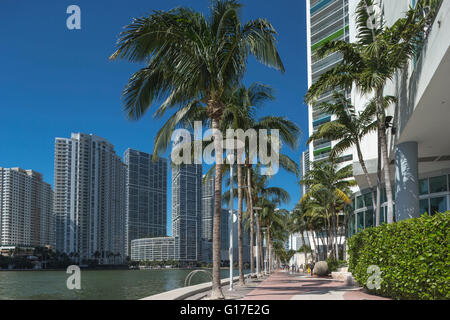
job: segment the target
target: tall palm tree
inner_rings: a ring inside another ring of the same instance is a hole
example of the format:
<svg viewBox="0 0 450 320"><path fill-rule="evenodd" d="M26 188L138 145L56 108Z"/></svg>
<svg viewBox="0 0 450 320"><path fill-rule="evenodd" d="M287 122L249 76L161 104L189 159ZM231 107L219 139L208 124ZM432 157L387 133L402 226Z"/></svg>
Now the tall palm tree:
<svg viewBox="0 0 450 320"><path fill-rule="evenodd" d="M350 188L357 183L352 179L353 173L352 165L339 169L335 158L330 158L330 161L314 162L312 168L305 176L301 183L309 187L309 191L303 197L301 201L302 203L308 200L313 202L309 204L311 207L311 213L322 215L325 226L325 230L327 234L327 254L331 245L331 252L337 255L338 253L333 244L337 243L338 236L339 220L338 215L342 210L342 203L351 203L350 194ZM313 205L315 202L316 206Z"/></svg>
<svg viewBox="0 0 450 320"><path fill-rule="evenodd" d="M282 117L267 116L260 119L256 118L256 114L265 102L275 99L272 87L258 83L254 83L247 88L242 85L235 90L227 101L222 121L221 129L224 131L229 128L236 129L240 129L244 131L251 130L258 130L262 129L279 130L280 134L281 142L289 146L290 148L295 149L298 143L298 137L300 133L299 127L293 122ZM243 198L243 166L238 162L237 167L238 197L238 234L239 260L239 267L240 283L244 284L243 265L242 226ZM294 161L287 156L281 153L280 156L280 164L283 169L298 175L298 169ZM251 273L254 274L253 248L254 242L254 230L253 215L250 215L250 265ZM245 152L245 162L248 176L251 167L249 146L246 143ZM253 212L251 199L247 203L249 211Z"/></svg>
<svg viewBox="0 0 450 320"><path fill-rule="evenodd" d="M335 120L324 124L308 139L308 144L314 141L319 141L323 139L334 140L339 141L333 148L330 154L333 157L337 157L345 151L354 146L357 152L359 162L363 170L367 182L372 195L372 202L373 208L377 208L376 199L376 191L370 178L363 156L361 149L361 142L364 137L377 129L377 121L375 120L376 110L376 104L374 98L362 112L356 112L356 109L344 93L336 91L333 94L333 99L332 103L321 103L317 108L323 112L335 116ZM390 104L395 102L396 98L392 96L386 96L383 101L385 109Z"/></svg>
<svg viewBox="0 0 450 320"><path fill-rule="evenodd" d="M386 117L383 100L385 86L388 81L392 80L397 72L403 70L408 64L412 57L416 55L419 45L423 40L422 36L429 27L436 13L438 0L419 0L415 8L410 8L405 17L397 20L390 28L382 21L377 24L368 24L373 18L374 0L360 0L356 9L357 43L348 43L342 40L326 42L317 52L318 56L322 58L336 52L341 53L343 58L342 62L320 76L319 80L312 85L306 94L305 98L308 103L314 103L319 96L330 89L340 89L351 90L354 85L364 94L374 95L376 107L377 127L381 152L378 158L383 158L384 168L384 176L388 205L387 221L390 225L394 220L392 188L387 146L387 128ZM426 6L429 10L423 10Z"/></svg>
<svg viewBox="0 0 450 320"><path fill-rule="evenodd" d="M214 130L214 142L215 150L220 150L219 129L224 107L224 94L241 80L246 70L247 58L251 55L264 64L284 72L284 67L276 48L276 29L265 19L252 20L244 24L240 18L241 4L234 0L214 0L211 5L209 17L187 8L177 8L167 11L158 11L149 16L135 19L120 36L117 50L110 59L126 59L131 62L143 62L147 65L132 76L124 92L125 108L130 118L140 119L154 101L165 100L155 114L159 118L170 108L179 106L179 110L171 117L156 138L154 155L157 155L169 145L172 132L182 117L194 116L198 108L205 109L211 121L211 125ZM216 152L215 198L213 236L213 272L212 299L223 299L220 280L220 226L222 186L222 160L223 156L220 152Z"/></svg>
<svg viewBox="0 0 450 320"><path fill-rule="evenodd" d="M292 234L299 233L301 237L303 245L304 256L305 260L305 264L308 263L308 258L307 247L304 235L308 230L308 224L306 214L305 206L300 203L298 203L295 207L290 217L289 226L289 230ZM312 254L312 249L310 245L310 250Z"/></svg>
<svg viewBox="0 0 450 320"><path fill-rule="evenodd" d="M290 196L288 192L284 189L280 187L271 187L269 183L272 176L268 175L262 175L260 171L260 165L258 165L251 170L251 177L252 193L248 195L251 199L252 203L262 206L264 203L260 203L263 199L275 202L275 203L282 204L288 203L290 200ZM258 236L259 262L257 259L257 264L259 272L261 272L261 268L259 267L263 265L262 241L261 222L260 215L259 212L256 216L256 232Z"/></svg>
<svg viewBox="0 0 450 320"><path fill-rule="evenodd" d="M272 247L273 241L276 237L275 235L279 236L286 233L287 227L287 217L289 216L289 212L284 209L278 209L276 202L269 201L265 198L261 199L261 204L263 208L261 212L260 217L261 224L265 226L266 230L266 255L268 263L269 273L273 272L272 271Z"/></svg>

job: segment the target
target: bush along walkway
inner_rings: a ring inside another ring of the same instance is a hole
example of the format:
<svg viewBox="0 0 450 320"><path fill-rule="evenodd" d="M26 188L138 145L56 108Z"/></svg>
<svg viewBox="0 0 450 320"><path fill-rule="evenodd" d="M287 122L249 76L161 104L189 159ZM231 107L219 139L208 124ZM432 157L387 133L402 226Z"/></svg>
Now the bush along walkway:
<svg viewBox="0 0 450 320"><path fill-rule="evenodd" d="M426 215L419 218L406 220L389 225L383 225L379 227L367 229L349 239L349 269L357 281L362 284L367 283L373 272L367 272L371 268L378 273L380 279L378 292L384 296L400 300L450 300L450 237L448 232L450 228L450 212L430 216Z"/></svg>
<svg viewBox="0 0 450 320"><path fill-rule="evenodd" d="M357 287L351 287L345 286L343 282L336 281L328 278L323 278L311 277L307 275L291 274L287 272L278 272L273 274L259 285L256 289L247 294L242 300L389 300L389 299L368 294L363 288Z"/></svg>

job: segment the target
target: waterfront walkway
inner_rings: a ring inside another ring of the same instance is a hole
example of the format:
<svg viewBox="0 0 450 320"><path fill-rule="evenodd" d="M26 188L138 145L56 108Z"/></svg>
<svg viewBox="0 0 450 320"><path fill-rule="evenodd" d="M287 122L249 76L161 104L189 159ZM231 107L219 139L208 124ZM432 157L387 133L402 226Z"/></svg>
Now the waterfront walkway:
<svg viewBox="0 0 450 320"><path fill-rule="evenodd" d="M307 275L297 274L291 274L282 271L273 274L268 278L263 281L253 290L247 293L240 299L245 300L389 300L389 299L368 294L363 288L357 287L351 287L345 286L343 282L336 281L332 279L324 278L311 277Z"/></svg>

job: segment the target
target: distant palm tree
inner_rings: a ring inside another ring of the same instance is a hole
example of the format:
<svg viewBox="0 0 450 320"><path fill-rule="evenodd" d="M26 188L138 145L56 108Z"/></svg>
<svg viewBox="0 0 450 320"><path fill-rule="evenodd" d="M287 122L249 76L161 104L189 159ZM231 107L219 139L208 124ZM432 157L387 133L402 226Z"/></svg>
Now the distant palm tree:
<svg viewBox="0 0 450 320"><path fill-rule="evenodd" d="M195 119L195 114L200 109L206 111L211 121L211 125L214 130L214 145L216 150L220 149L219 129L225 103L223 96L241 80L246 70L247 58L252 55L263 64L285 71L276 47L276 31L266 19L255 19L243 25L240 19L241 4L234 0L215 1L211 5L210 16L207 18L202 14L187 8L178 8L167 11L158 11L149 16L135 19L120 36L117 50L110 59L126 59L131 62L145 62L146 66L131 77L124 92L125 106L130 118L139 119L148 109L151 104L161 99L166 99L155 114L161 118L170 107L181 106L160 131L156 137L154 155L156 156L169 145L172 133L176 126ZM222 186L222 153L216 152L215 195L213 237L213 281L211 299L223 299L220 280L220 226Z"/></svg>
<svg viewBox="0 0 450 320"><path fill-rule="evenodd" d="M302 241L305 260L305 264L308 263L308 259L307 246L304 235L308 230L308 224L306 215L305 208L300 202L295 207L290 217L289 224L289 230L292 234L299 233L301 237ZM311 253L312 251L311 246L309 246Z"/></svg>
<svg viewBox="0 0 450 320"><path fill-rule="evenodd" d="M257 83L253 83L250 87L241 86L235 89L227 101L221 124L221 129L224 133L227 129L240 129L244 131L265 129L268 130L279 130L281 141L294 149L297 144L300 131L299 127L293 122L282 117L272 117L268 116L260 119L256 119L256 113L263 103L274 99L273 93L273 89L269 86ZM239 269L240 285L244 284L243 240L242 225L243 206L244 198L243 190L244 186L243 181L244 176L243 165L237 163L238 201L238 225ZM253 215L250 215L250 272L254 274L253 246L254 244L254 230ZM298 174L298 169L294 161L287 156L281 153L281 166L288 171ZM246 144L244 152L246 167L251 169L249 146ZM250 212L253 212L251 201L246 203Z"/></svg>
<svg viewBox="0 0 450 320"><path fill-rule="evenodd" d="M101 254L98 250L96 251L95 251L93 255L95 259L96 259L98 264L100 263L99 260L101 256Z"/></svg>
<svg viewBox="0 0 450 320"><path fill-rule="evenodd" d="M269 183L272 176L268 175L262 175L260 171L260 167L259 165L251 171L251 176L252 194L250 194L251 199L252 203L256 204L260 204L260 199L264 199L278 203L286 203L290 201L290 196L288 192L284 189L280 187L271 187ZM256 217L256 233L258 234L259 262L257 259L257 264L259 272L261 272L261 267L259 267L263 265L262 238L261 225L261 221L259 213Z"/></svg>
<svg viewBox="0 0 450 320"><path fill-rule="evenodd" d="M272 234L277 234L279 235L287 231L287 218L290 214L286 210L277 208L277 203L268 200L262 197L260 204L263 208L261 212L260 217L261 224L265 226L266 230L266 255L268 263L269 273L272 272Z"/></svg>
<svg viewBox="0 0 450 320"><path fill-rule="evenodd" d="M331 245L331 253L335 253L337 258L338 252L333 244L337 245L339 220L338 214L343 210L343 204L347 204L351 203L350 194L351 194L350 187L356 185L355 180L350 179L353 175L352 164L338 170L336 160L331 157L329 162L322 161L313 163L312 169L307 173L301 183L309 187L309 191L302 197L301 203L309 202L309 214L321 217L325 225L325 230L327 234L327 255Z"/></svg>
<svg viewBox="0 0 450 320"><path fill-rule="evenodd" d="M352 90L353 84L364 94L374 95L376 108L377 124L381 154L378 158L383 160L387 200L388 204L387 211L387 221L390 225L394 220L393 201L387 145L387 136L386 132L387 126L385 110L383 100L385 87L388 81L392 80L397 72L405 68L415 55L423 40L422 36L430 27L438 9L439 0L418 0L415 8L410 8L405 17L397 20L391 27L387 27L383 21L371 26L367 22L373 20L373 12L372 8L376 5L374 0L360 0L356 8L357 43L349 43L343 40L326 42L322 47L317 50L317 57L323 58L333 53L341 53L343 58L342 62L323 74L310 88L305 97L307 103L314 103L320 95L332 89Z"/></svg>

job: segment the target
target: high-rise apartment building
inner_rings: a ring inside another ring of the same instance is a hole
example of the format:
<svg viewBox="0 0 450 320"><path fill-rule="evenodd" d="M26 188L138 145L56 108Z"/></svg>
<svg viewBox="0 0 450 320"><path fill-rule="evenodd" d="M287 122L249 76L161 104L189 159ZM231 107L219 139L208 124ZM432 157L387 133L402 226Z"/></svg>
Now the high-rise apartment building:
<svg viewBox="0 0 450 320"><path fill-rule="evenodd" d="M53 211L53 192L50 185L44 181L41 174L32 170L25 170L18 168L0 168L0 245L3 247L22 247L55 246L55 221Z"/></svg>
<svg viewBox="0 0 450 320"><path fill-rule="evenodd" d="M318 48L327 41L336 40L340 40L349 41L349 15L348 0L307 0L307 40L308 62L308 88L320 78L320 76L342 61L342 56L338 53L332 54L323 58L319 58L316 53ZM333 120L333 116L318 110L317 105L326 102L331 102L333 92L329 91L320 96L317 102L313 105L309 105L309 131L310 137L322 125ZM328 159L331 150L336 142L324 139L310 143L309 154L311 163L315 161L319 161ZM349 165L353 159L352 150L348 150L338 161Z"/></svg>
<svg viewBox="0 0 450 320"><path fill-rule="evenodd" d="M151 238L164 237L167 233L167 160L162 158L153 162L152 155L147 153L131 149L126 149L124 156L124 161L127 166L126 195L127 199L126 228L127 256L131 254L130 247L132 240L144 238Z"/></svg>
<svg viewBox="0 0 450 320"><path fill-rule="evenodd" d="M301 154L300 163L300 181L302 181L308 173L310 169L310 154L308 149ZM302 197L307 193L309 189L307 185L301 184L301 197Z"/></svg>
<svg viewBox="0 0 450 320"><path fill-rule="evenodd" d="M212 262L213 225L214 219L214 176L211 176L203 181L202 190L202 250L201 248L202 256L202 261L208 263ZM225 261L229 260L230 234L230 213L229 209L222 209L221 222L221 260ZM250 238L249 233L243 229L244 262L250 262L249 252ZM233 252L235 261L237 261L238 253L238 246L237 223L235 221L233 232L233 245L234 249Z"/></svg>
<svg viewBox="0 0 450 320"><path fill-rule="evenodd" d="M172 206L173 236L176 240L176 260L187 262L198 262L201 258L201 237L202 233L201 229L202 221L202 165L193 164L191 165L181 165L173 167L172 172Z"/></svg>
<svg viewBox="0 0 450 320"><path fill-rule="evenodd" d="M450 1L439 1L434 3L437 9L437 16L423 35L423 42L416 55L404 70L399 71L393 79L386 84L384 95L392 95L397 97L397 102L386 109L386 115L392 117L391 129L387 130L388 152L388 164L390 168L394 202L394 221L398 221L418 217L425 213L434 214L450 210L450 144L447 138L450 134L448 123L450 116L450 92L448 88L448 76L450 72ZM354 161L354 173L359 189L354 198L354 211L349 221L350 235L363 229L373 227L376 223L376 217L368 184L360 164ZM404 17L410 6L415 7L417 0L384 0L377 2L385 25L391 26L400 18ZM373 185L377 184L377 166L378 160L377 133L366 136L361 144L363 156ZM356 2L350 1L350 41L357 41L357 24L355 20ZM361 111L371 97L362 95L355 89L352 93L352 99L357 111ZM383 173L382 178L383 190L381 194L380 223L387 222L387 202Z"/></svg>
<svg viewBox="0 0 450 320"><path fill-rule="evenodd" d="M208 263L212 262L213 221L214 211L214 176L212 175L208 177L209 178L204 177L202 183L202 212L201 217L202 225L201 248L201 258L202 262Z"/></svg>
<svg viewBox="0 0 450 320"><path fill-rule="evenodd" d="M54 210L57 220L57 228L56 237L58 250L67 254L74 253L80 261L99 258L100 263L115 263L124 261L126 249L125 234L126 198L126 168L120 157L116 155L113 145L101 137L81 133L71 134L71 138L56 138L55 143L54 185L55 191Z"/></svg>

